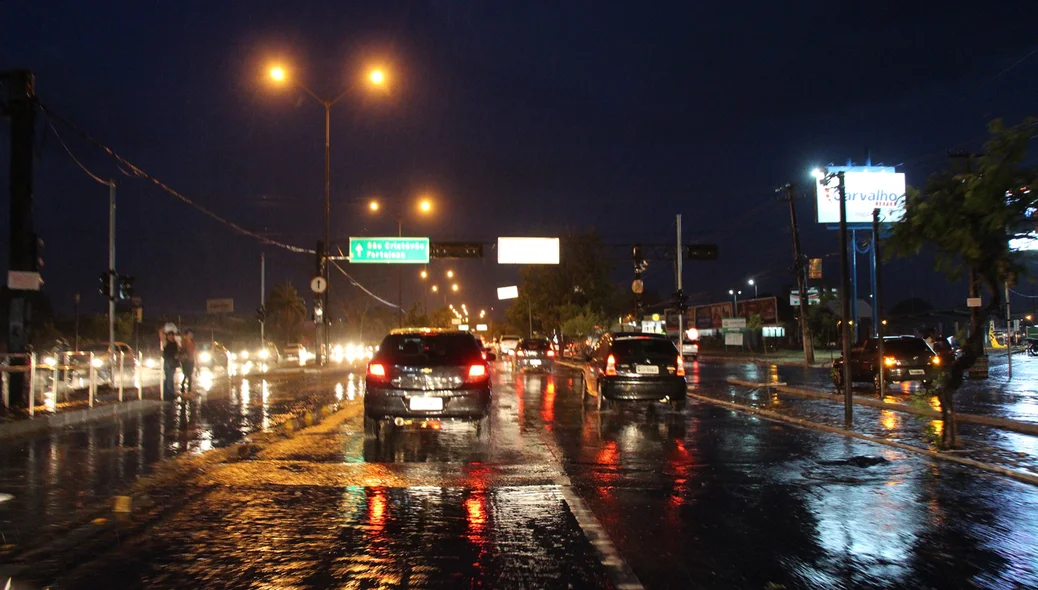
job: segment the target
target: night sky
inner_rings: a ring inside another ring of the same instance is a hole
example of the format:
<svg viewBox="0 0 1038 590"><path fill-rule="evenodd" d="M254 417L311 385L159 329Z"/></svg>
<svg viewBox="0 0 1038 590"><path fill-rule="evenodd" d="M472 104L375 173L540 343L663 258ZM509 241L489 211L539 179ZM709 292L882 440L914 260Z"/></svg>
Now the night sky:
<svg viewBox="0 0 1038 590"><path fill-rule="evenodd" d="M1033 0L845 3L547 2L97 2L34 0L3 3L0 69L31 68L41 102L172 187L230 220L284 243L312 249L323 232L323 107L301 91L271 86L265 72L276 61L322 97L353 89L332 111L332 235L342 245L349 235L394 235L398 209L406 233L444 240L492 241L499 235L553 236L568 229L598 228L617 263L616 280L629 280L629 250L623 244L673 241L675 213L684 214L685 240L716 242L722 250L719 262L686 266L686 290L716 301L754 276L765 293L792 282L788 210L773 190L789 181L814 195L808 171L817 164L871 161L899 167L914 186L947 164L947 149L979 149L988 119L1038 114L1038 3ZM112 160L66 127L54 123L71 150L94 174L118 179L118 270L135 276L147 313L203 313L206 298L234 297L239 311L251 312L259 305L259 256L268 253L267 285L291 278L301 290L313 272L313 260L237 234L145 181L124 176ZM86 310L103 309L96 281L107 260L107 189L82 173L41 117L35 195L36 230L46 241L44 279L58 310L70 311L73 293L81 291ZM517 268L500 268L492 255L483 261L435 263L433 277L454 268L469 309L495 305L494 288L516 282ZM889 264L888 303L916 295L948 307L966 296L919 261ZM815 225L813 200L799 202L805 252L814 258L837 252L837 234ZM396 271L354 265L349 271L384 298L396 300ZM669 292L674 280L666 262L654 262L646 276L647 288ZM361 81L371 63L387 68L390 90L371 93ZM8 209L8 126L3 123L1 206ZM431 194L437 207L428 219L417 214L413 202ZM418 293L417 268L407 267L404 302ZM838 256L826 256L825 275L835 286L839 273ZM365 207L370 196L383 198L384 212L373 216ZM7 261L7 214L0 226L0 256ZM332 289L347 288L338 275Z"/></svg>

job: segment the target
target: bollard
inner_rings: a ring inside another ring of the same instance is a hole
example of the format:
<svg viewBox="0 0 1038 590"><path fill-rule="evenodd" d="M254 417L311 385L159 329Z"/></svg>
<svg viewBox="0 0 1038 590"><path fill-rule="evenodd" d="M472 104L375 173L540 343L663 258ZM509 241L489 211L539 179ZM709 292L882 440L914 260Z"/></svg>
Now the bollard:
<svg viewBox="0 0 1038 590"><path fill-rule="evenodd" d="M119 368L119 375L118 396L119 402L123 401L123 387L124 369L124 361L125 353L122 351L120 351Z"/></svg>
<svg viewBox="0 0 1038 590"><path fill-rule="evenodd" d="M31 353L30 358L29 394L29 413L30 417L34 417L35 403L35 375L37 367L36 363L37 359L35 353Z"/></svg>
<svg viewBox="0 0 1038 590"><path fill-rule="evenodd" d="M89 368L88 375L89 379L88 392L88 403L90 408L93 408L94 404L94 399L96 391L96 369L94 365L94 359L95 357L93 351L89 355Z"/></svg>

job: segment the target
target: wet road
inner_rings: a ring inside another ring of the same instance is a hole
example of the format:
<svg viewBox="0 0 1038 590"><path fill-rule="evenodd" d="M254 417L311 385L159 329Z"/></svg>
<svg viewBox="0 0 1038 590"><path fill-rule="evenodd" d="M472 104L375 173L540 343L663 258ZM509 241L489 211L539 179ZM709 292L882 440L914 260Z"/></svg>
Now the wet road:
<svg viewBox="0 0 1038 590"><path fill-rule="evenodd" d="M615 546L642 584L650 588L739 588L1038 587L1038 489L973 470L825 433L799 429L694 401L682 414L663 408L622 408L601 413L580 401L580 374L558 366L554 375L513 373L498 366L491 433L479 437L470 425L392 428L379 440L364 440L359 401L342 400L344 409L319 425L239 459L220 462L165 492L188 498L167 519L57 576L60 587L95 587L98 579L113 587L181 587L402 588L406 587L571 588L613 587L619 579L608 549ZM753 369L699 362L690 368L690 381L700 390L728 391L724 379Z"/></svg>

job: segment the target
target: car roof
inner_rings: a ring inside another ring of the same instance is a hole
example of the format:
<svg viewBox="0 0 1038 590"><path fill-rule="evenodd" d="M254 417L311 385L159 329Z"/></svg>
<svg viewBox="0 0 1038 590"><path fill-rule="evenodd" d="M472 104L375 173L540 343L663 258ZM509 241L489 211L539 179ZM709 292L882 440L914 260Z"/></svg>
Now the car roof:
<svg viewBox="0 0 1038 590"><path fill-rule="evenodd" d="M392 335L405 334L430 334L460 332L462 331L454 329L427 327L410 327L408 328L403 328L393 329L388 333Z"/></svg>
<svg viewBox="0 0 1038 590"><path fill-rule="evenodd" d="M643 339L654 339L670 341L670 338L663 334L635 332L613 332L615 333L610 333L614 340L617 339L630 339L634 338Z"/></svg>

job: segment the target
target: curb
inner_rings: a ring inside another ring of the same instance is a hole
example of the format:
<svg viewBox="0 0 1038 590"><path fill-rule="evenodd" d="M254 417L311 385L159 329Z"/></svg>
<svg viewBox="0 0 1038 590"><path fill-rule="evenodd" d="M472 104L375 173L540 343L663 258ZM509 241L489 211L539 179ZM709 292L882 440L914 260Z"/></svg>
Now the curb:
<svg viewBox="0 0 1038 590"><path fill-rule="evenodd" d="M64 428L126 415L134 413L147 413L156 411L168 402L149 399L108 403L85 409L63 412L0 424L0 439L17 437L30 435L45 431Z"/></svg>

